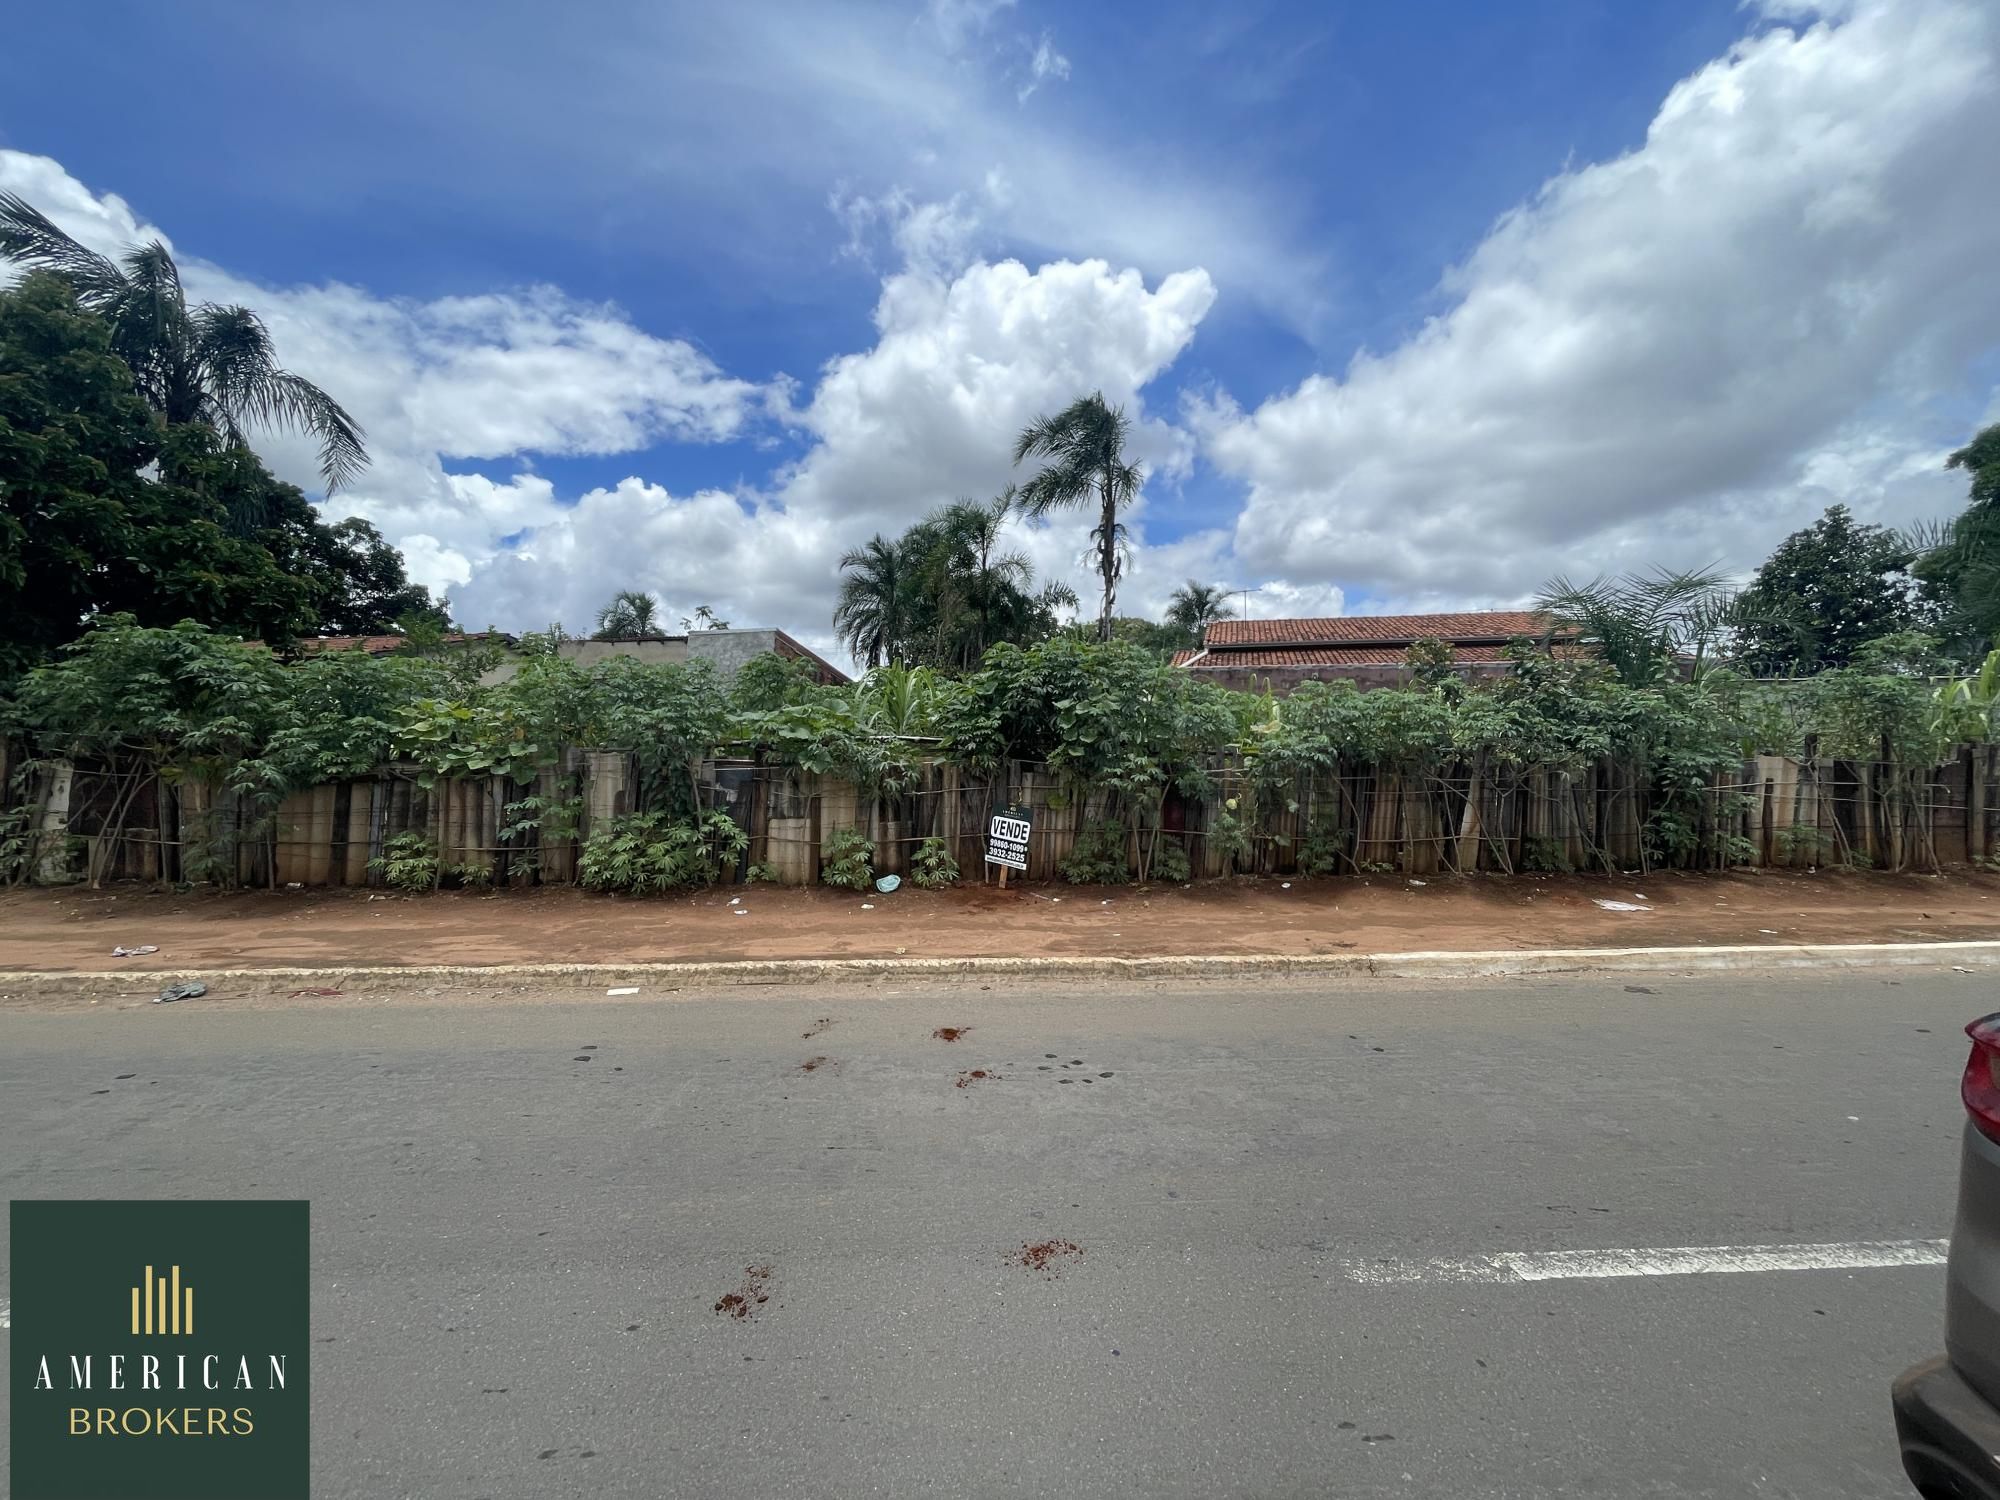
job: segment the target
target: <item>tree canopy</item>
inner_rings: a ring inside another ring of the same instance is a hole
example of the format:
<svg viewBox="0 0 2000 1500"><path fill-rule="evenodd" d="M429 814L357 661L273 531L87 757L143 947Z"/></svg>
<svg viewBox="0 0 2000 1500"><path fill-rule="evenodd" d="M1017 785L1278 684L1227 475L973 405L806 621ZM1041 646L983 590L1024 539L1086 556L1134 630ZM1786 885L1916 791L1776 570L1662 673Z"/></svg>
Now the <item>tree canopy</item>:
<svg viewBox="0 0 2000 1500"><path fill-rule="evenodd" d="M319 443L322 479L329 495L356 476L368 463L361 430L339 403L313 383L279 365L267 329L253 312L239 305L188 304L175 262L160 241L129 249L118 262L85 248L19 196L0 192L0 256L57 275L73 289L81 305L103 317L110 330L110 349L127 365L134 390L163 424L202 424L212 427L234 446L248 448L247 427L274 427L301 432Z"/></svg>
<svg viewBox="0 0 2000 1500"><path fill-rule="evenodd" d="M116 353L111 325L81 304L72 284L40 271L0 293L0 678L12 677L73 639L96 617L124 612L143 625L167 625L184 619L279 646L313 633L387 632L404 613L442 614L425 590L407 583L400 556L363 520L325 525L298 488L276 481L251 451L201 423L161 424L135 392L130 368Z"/></svg>
<svg viewBox="0 0 2000 1500"><path fill-rule="evenodd" d="M1011 489L986 504L961 500L931 513L894 540L878 536L842 555L840 596L834 615L835 631L855 659L870 668L896 662L965 671L976 665L989 645L1002 641L1024 644L1047 638L1057 629L1061 612L1077 607L1074 592L1059 582L1036 588L1033 569L1024 554L1004 549L1003 530L1017 503Z"/></svg>
<svg viewBox="0 0 2000 1500"><path fill-rule="evenodd" d="M1902 536L1886 527L1858 523L1844 505L1833 505L1812 526L1792 533L1760 568L1738 598L1736 609L1736 649L1744 665L1761 675L1801 676L1851 664L1857 651L1870 641L1923 624L1924 606L1908 570L1916 555Z"/></svg>
<svg viewBox="0 0 2000 1500"><path fill-rule="evenodd" d="M1935 536L1911 569L1938 613L1937 629L1959 659L1973 661L2000 642L2000 422L1979 431L1968 445L1950 455L1946 467L1965 470L1969 477L1968 506Z"/></svg>
<svg viewBox="0 0 2000 1500"><path fill-rule="evenodd" d="M1036 518L1058 509L1095 506L1099 517L1091 533L1102 589L1098 634L1101 641L1111 640L1116 590L1123 571L1127 537L1121 516L1135 501L1143 480L1143 469L1124 455L1130 424L1122 409L1109 407L1101 392L1079 399L1057 414L1038 416L1017 438L1013 455L1016 466L1031 458L1043 459L1043 466L1018 489L1022 513Z"/></svg>
<svg viewBox="0 0 2000 1500"><path fill-rule="evenodd" d="M1185 646L1199 646L1202 642L1206 628L1211 623L1232 618L1234 612L1227 605L1227 593L1218 585L1210 585L1191 578L1170 596L1166 617L1167 624L1183 634Z"/></svg>

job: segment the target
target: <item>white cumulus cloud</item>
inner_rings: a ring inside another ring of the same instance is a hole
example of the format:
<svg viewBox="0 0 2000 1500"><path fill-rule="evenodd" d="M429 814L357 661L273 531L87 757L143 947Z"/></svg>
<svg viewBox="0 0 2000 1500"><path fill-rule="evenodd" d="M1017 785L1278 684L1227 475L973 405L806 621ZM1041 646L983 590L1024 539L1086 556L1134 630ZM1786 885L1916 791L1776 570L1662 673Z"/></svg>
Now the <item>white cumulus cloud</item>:
<svg viewBox="0 0 2000 1500"><path fill-rule="evenodd" d="M1860 0L1840 5L1765 4L1796 24L1764 27L1671 90L1637 150L1563 173L1502 220L1440 287L1448 307L1398 348L1358 354L1340 375L1321 374L1245 413L1223 399L1196 414L1215 462L1250 487L1234 536L1236 554L1253 568L1419 602L1518 599L1552 573L1719 560L1747 568L1779 537L1836 499L1892 521L1950 511L1964 487L1938 470L1943 450L1970 430L1966 397L1975 361L2000 344L2000 199L1973 187L2000 131L2000 12L1981 0Z"/></svg>
<svg viewBox="0 0 2000 1500"><path fill-rule="evenodd" d="M617 587L651 588L674 616L706 601L737 623L777 624L826 645L841 553L878 531L893 536L929 510L960 497L988 498L1017 476L1010 459L1013 437L1034 417L1096 389L1135 416L1134 450L1167 477L1189 462L1188 436L1145 413L1141 391L1184 351L1214 300L1213 282L1200 270L1171 274L1150 290L1136 271L1115 271L1103 262L1055 262L1033 271L1010 261L973 264L948 280L913 267L888 278L875 311L875 346L828 362L804 407L789 414L811 445L758 494L677 496L637 479L591 494L541 524L520 546L478 565L458 597L467 616L508 622L557 614L573 627ZM1088 600L1089 581L1079 562L1090 521L1079 515L1016 531L1044 578L1068 578ZM1220 536L1155 552L1141 545L1135 562L1148 579L1174 581L1183 557L1214 557Z"/></svg>

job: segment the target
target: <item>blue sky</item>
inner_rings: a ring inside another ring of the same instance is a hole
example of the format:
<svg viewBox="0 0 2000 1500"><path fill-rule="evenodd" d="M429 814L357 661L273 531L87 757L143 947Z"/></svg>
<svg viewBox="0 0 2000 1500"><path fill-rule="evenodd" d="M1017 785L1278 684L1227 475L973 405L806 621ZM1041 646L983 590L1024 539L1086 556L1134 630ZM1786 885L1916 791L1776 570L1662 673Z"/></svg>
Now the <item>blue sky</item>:
<svg viewBox="0 0 2000 1500"><path fill-rule="evenodd" d="M0 178L95 243L163 232L204 294L251 302L270 319L285 359L353 405L375 439L376 469L336 505L372 516L478 624L585 623L592 601L627 583L825 641L837 552L953 496L1003 484L1007 441L1026 416L1099 384L1138 413L1151 478L1127 597L1145 611L1188 574L1264 589L1253 614L1515 602L1547 576L1664 562L1748 565L1832 499L1895 522L1952 507L1937 460L1994 409L1999 221L1954 181L2000 126L1996 20L1984 0L1671 0L1059 6L1024 0L531 7L506 0L474 12L408 5L48 7L15 24L0 63ZM1080 524L1021 533L1043 571L1079 578ZM265 447L287 477L310 478L295 443Z"/></svg>

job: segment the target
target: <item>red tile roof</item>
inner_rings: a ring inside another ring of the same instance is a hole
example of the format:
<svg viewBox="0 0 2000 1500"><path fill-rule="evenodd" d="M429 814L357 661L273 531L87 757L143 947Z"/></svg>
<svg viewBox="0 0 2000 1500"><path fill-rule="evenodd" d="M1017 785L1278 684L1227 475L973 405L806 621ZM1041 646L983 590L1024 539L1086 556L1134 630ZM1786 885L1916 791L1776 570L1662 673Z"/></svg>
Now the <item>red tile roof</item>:
<svg viewBox="0 0 2000 1500"><path fill-rule="evenodd" d="M846 674L810 649L797 641L781 630L773 630L776 655L812 660L819 670L821 683L825 685L845 685L851 680Z"/></svg>
<svg viewBox="0 0 2000 1500"><path fill-rule="evenodd" d="M1534 611L1487 611L1440 614L1387 616L1351 616L1298 619L1228 620L1209 624L1203 641L1209 650L1250 646L1300 647L1397 644L1404 646L1419 638L1433 637L1449 642L1480 642L1500 644L1519 636L1540 638L1549 628L1549 618Z"/></svg>
<svg viewBox="0 0 2000 1500"><path fill-rule="evenodd" d="M1214 650L1201 654L1200 659L1177 659L1174 664L1198 671L1209 669L1257 669L1311 667L1347 668L1371 666L1403 667L1407 646L1391 643L1373 647L1352 647L1258 648ZM1486 644L1454 645L1450 654L1455 665L1504 662L1505 646ZM1557 644L1555 654L1565 656L1586 654L1580 646Z"/></svg>

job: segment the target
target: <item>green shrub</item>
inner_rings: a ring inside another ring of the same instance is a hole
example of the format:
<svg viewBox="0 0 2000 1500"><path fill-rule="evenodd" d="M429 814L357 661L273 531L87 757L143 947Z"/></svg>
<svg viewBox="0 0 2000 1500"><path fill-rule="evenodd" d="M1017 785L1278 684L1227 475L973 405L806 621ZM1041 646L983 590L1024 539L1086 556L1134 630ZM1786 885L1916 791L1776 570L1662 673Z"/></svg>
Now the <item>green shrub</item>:
<svg viewBox="0 0 2000 1500"><path fill-rule="evenodd" d="M912 884L925 889L938 889L956 882L960 876L960 869L942 838L930 837L924 840L913 857L911 878Z"/></svg>
<svg viewBox="0 0 2000 1500"><path fill-rule="evenodd" d="M834 832L824 842L822 848L822 881L828 885L866 891L873 883L872 862L875 850L873 842L856 830L842 829Z"/></svg>
<svg viewBox="0 0 2000 1500"><path fill-rule="evenodd" d="M381 872L386 883L394 889L409 891L432 890L438 885L442 873L438 846L421 830L408 830L385 841L383 854L369 861L369 869Z"/></svg>
<svg viewBox="0 0 2000 1500"><path fill-rule="evenodd" d="M1523 868L1530 872L1567 874L1574 872L1574 866L1568 856L1565 840L1548 836L1532 835L1523 837L1522 858Z"/></svg>
<svg viewBox="0 0 2000 1500"><path fill-rule="evenodd" d="M745 874L746 884L769 883L777 883L778 873L774 865L767 862L758 862L748 865Z"/></svg>
<svg viewBox="0 0 2000 1500"><path fill-rule="evenodd" d="M1331 875L1338 868L1345 851L1344 835L1331 817L1314 817L1309 823L1304 838L1299 842L1296 862L1298 874L1309 877L1321 877Z"/></svg>
<svg viewBox="0 0 2000 1500"><path fill-rule="evenodd" d="M592 889L647 894L713 885L732 869L748 844L748 836L726 813L711 811L696 821L672 818L663 813L630 814L613 820L608 828L592 835L585 843L578 860L579 882Z"/></svg>
<svg viewBox="0 0 2000 1500"><path fill-rule="evenodd" d="M1151 879L1165 882L1182 883L1191 879L1191 865L1188 855L1178 838L1162 834L1153 852L1149 874Z"/></svg>
<svg viewBox="0 0 2000 1500"><path fill-rule="evenodd" d="M1249 856L1252 846L1248 828L1236 811L1236 798L1231 798L1223 806L1216 809L1210 821L1208 831L1208 844L1211 852L1220 856L1224 862L1223 873L1229 873L1235 862Z"/></svg>
<svg viewBox="0 0 2000 1500"><path fill-rule="evenodd" d="M1060 865L1065 879L1073 884L1114 884L1129 882L1130 872L1126 857L1127 831L1123 824L1115 820L1104 820L1088 825L1079 833L1071 853Z"/></svg>

